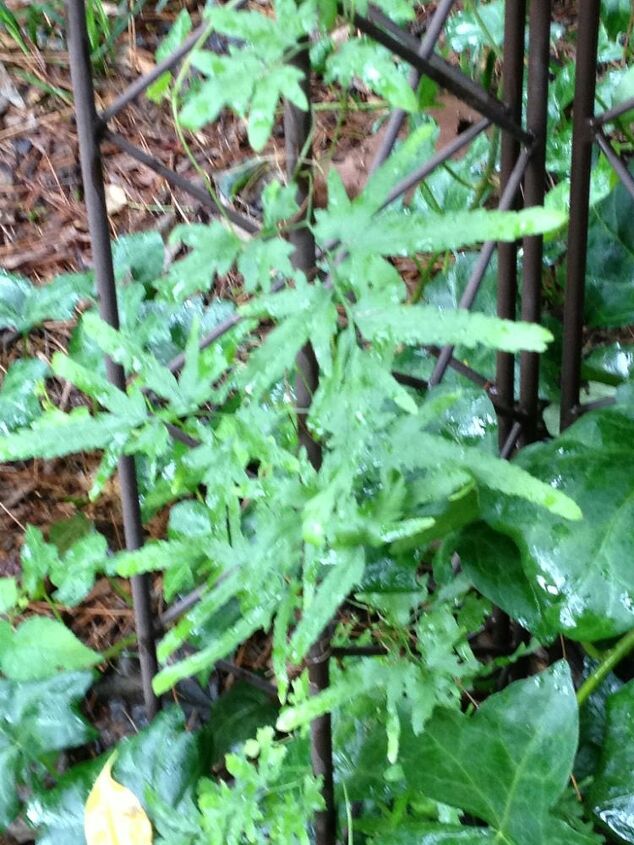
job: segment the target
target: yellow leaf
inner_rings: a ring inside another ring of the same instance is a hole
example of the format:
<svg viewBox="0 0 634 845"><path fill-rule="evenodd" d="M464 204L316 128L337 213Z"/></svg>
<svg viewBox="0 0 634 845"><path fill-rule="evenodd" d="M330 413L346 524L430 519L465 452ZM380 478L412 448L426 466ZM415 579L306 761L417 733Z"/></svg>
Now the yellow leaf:
<svg viewBox="0 0 634 845"><path fill-rule="evenodd" d="M152 845L153 838L151 824L138 799L129 789L118 783L112 777L111 771L116 755L112 755L106 763L95 783L86 801L84 827L87 845Z"/></svg>

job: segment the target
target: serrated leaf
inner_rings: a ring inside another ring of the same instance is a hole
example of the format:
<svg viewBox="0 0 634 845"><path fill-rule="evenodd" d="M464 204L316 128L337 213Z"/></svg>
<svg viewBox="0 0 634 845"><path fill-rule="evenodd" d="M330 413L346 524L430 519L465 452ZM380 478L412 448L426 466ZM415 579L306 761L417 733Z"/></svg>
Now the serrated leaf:
<svg viewBox="0 0 634 845"><path fill-rule="evenodd" d="M369 340L382 341L386 340L394 344L401 343L409 345L461 345L470 349L478 345L510 351L525 349L543 352L552 336L548 330L538 325L499 319L482 314L459 310L440 311L430 306L416 306L385 303L384 297L367 295L353 307L352 314L363 335Z"/></svg>
<svg viewBox="0 0 634 845"><path fill-rule="evenodd" d="M336 612L339 606L362 580L365 567L365 559L364 550L360 547L355 548L332 550L328 557L327 564L331 568L317 588L311 602L304 609L304 613L291 638L289 649L290 660L295 664L299 664Z"/></svg>
<svg viewBox="0 0 634 845"><path fill-rule="evenodd" d="M28 429L9 434L0 438L0 461L17 461L34 457L51 458L63 456L68 454L104 448L118 442L123 446L126 442L134 426L129 420L109 413L90 415L86 408L76 408L67 415L56 410L46 413Z"/></svg>
<svg viewBox="0 0 634 845"><path fill-rule="evenodd" d="M133 792L115 781L111 773L115 754L107 762L97 779L87 800L85 810L84 827L87 845L152 845L153 837L151 824L138 799Z"/></svg>
<svg viewBox="0 0 634 845"><path fill-rule="evenodd" d="M326 81L337 81L344 87L350 86L354 77L358 77L375 92L386 99L392 107L414 112L418 106L417 98L408 81L407 76L395 63L388 50L381 46L364 39L355 38L348 41L327 59Z"/></svg>
<svg viewBox="0 0 634 845"><path fill-rule="evenodd" d="M492 211L483 209L435 214L413 212L404 216L402 211L391 209L373 215L363 205L363 199L357 199L348 210L329 203L328 209L316 211L315 235L321 245L325 246L334 239L341 242L351 254L378 254L388 256L457 249L461 247L488 241L513 241L531 235L536 235L559 229L566 221L566 214L557 210L534 207L517 212Z"/></svg>
<svg viewBox="0 0 634 845"><path fill-rule="evenodd" d="M197 291L208 291L215 279L216 274L224 274L228 272L239 254L242 242L235 233L220 221L215 221L208 225L198 224L189 224L176 227L169 238L172 244L182 243L190 248L190 252L183 258L173 264L161 289L167 298L180 302Z"/></svg>

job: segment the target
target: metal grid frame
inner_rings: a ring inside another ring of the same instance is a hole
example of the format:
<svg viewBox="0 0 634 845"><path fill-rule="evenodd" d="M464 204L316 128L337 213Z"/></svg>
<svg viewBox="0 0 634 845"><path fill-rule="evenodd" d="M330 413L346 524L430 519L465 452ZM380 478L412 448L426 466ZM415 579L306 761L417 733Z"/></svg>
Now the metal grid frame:
<svg viewBox="0 0 634 845"><path fill-rule="evenodd" d="M545 188L545 157L551 0L511 0L506 4L503 55L503 100L493 96L433 52L456 0L440 0L421 41L370 5L366 16L354 15L355 26L409 64L413 88L424 74L480 113L482 117L394 186L383 207L399 198L491 126L501 129L501 189L498 207L501 211L543 204ZM106 140L162 176L171 185L186 191L213 214L219 211L216 201L206 192L108 128L108 122L146 90L162 73L175 67L195 46L204 28L200 27L169 57L136 81L101 114L96 111L83 0L66 0L68 35L83 181L102 318L117 329L119 320L107 216L100 145ZM580 4L574 126L571 201L562 385L562 426L569 424L579 412L582 313L592 146L595 140L634 197L634 180L603 131L606 125L634 106L633 101L594 117L594 93L600 0L588 0ZM490 380L455 358L453 348L428 348L437 360L429 382L401 373L393 373L399 382L421 390L439 383L451 367L486 391L499 417L500 455L508 458L518 446L536 439L539 419L539 355L525 352L520 358L519 402L515 401L515 355L498 352L495 378ZM133 592L145 701L150 717L160 708L151 685L157 666L154 635L193 606L201 595L198 590L171 606L155 626L152 617L148 576L133 578ZM519 243L484 243L459 305L471 309L492 257L498 245L497 315L515 320L518 294L517 262ZM314 721L311 732L312 768L322 777L325 808L315 819L317 845L334 845L336 828L331 725L329 714ZM299 205L308 193L310 115L287 103L284 115L287 173L296 175ZM541 320L542 237L524 238L521 318L533 322ZM137 549L144 543L134 459L123 457L119 467L127 549ZM383 648L330 647L328 629L310 651L308 666L311 689L316 692L328 686L329 658L383 654ZM298 406L306 410L318 381L318 367L309 344L298 355ZM295 265L314 278L318 252L309 228L291 232ZM396 109L391 115L384 139L370 169L370 174L390 155L406 114ZM315 467L321 463L320 448L307 431L304 412L298 415L300 439ZM236 314L223 321L200 341L203 349L233 328L241 319ZM260 231L256 221L224 205L222 213L249 234ZM108 377L115 386L125 389L125 375L121 367L107 360ZM305 73L309 69L308 44L292 60ZM527 67L527 111L523 121L522 102L525 63ZM198 444L174 427L169 433L189 446ZM185 356L179 355L168 365L173 373L182 368ZM304 73L304 92L310 102L310 74ZM528 51L525 55L528 6Z"/></svg>

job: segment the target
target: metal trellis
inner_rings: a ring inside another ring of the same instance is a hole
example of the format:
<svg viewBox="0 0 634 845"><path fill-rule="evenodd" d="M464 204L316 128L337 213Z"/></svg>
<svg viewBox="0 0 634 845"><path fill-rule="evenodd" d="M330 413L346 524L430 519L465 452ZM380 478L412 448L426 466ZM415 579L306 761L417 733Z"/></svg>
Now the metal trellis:
<svg viewBox="0 0 634 845"><path fill-rule="evenodd" d="M398 199L492 126L501 131L501 187L498 208L504 210L543 204L546 180L545 162L551 11L551 0L511 0L506 4L503 55L503 92L500 100L434 52L455 0L440 0L420 41L370 4L366 15L355 14L353 25L411 65L410 82L414 88L424 74L482 115L482 119L469 127L393 187L383 207ZM220 212L217 203L204 188L179 175L108 127L109 122L168 70L173 69L197 44L205 28L200 27L169 57L136 81L101 114L97 112L91 73L84 0L67 0L68 35L83 181L102 318L117 328L119 321L106 206L100 145L107 141L159 174L171 185L187 192L213 214ZM562 425L568 425L580 411L579 400L583 301L592 147L596 142L634 197L634 180L606 134L605 128L634 106L634 99L595 117L594 104L600 1L580 2L571 184L571 219L569 233L562 386ZM500 454L508 458L519 445L537 438L539 418L539 357L532 352L521 355L519 397L516 402L515 355L499 352L495 377L481 374L454 357L454 348L428 348L437 360L429 382L401 373L393 374L402 383L421 390L440 383L450 367L484 389L499 416ZM145 701L149 716L159 709L151 684L157 667L154 637L159 630L192 607L201 595L198 590L169 608L156 626L152 617L149 577L139 575L132 581ZM518 295L518 243L484 243L459 305L470 309L498 245L497 315L515 320ZM330 716L322 716L312 725L312 758L315 772L322 776L325 808L316 819L316 845L334 845L337 830ZM287 102L284 117L287 173L297 181L299 206L308 208L310 153L306 153L311 130L310 115ZM543 238L530 236L523 242L521 319L539 323L541 313ZM318 369L310 344L299 354L297 390L300 438L314 466L319 467L322 453L305 426L305 413L318 382ZM144 541L133 457L122 457L119 467L127 549L137 549ZM330 647L328 629L311 650L308 663L311 689L318 691L328 686L328 658L384 654L382 647ZM295 265L317 284L317 248L308 226L290 232ZM369 171L374 171L390 154L406 116L398 109L392 113L383 141ZM222 213L250 235L260 231L256 220L223 205ZM202 349L221 337L241 320L235 314L218 325L201 340ZM310 102L310 77L307 44L291 59L304 73L304 92ZM108 377L115 386L125 389L125 375L121 367L108 360ZM197 442L173 427L170 434L191 446ZM522 105L525 65L528 91L525 120ZM176 373L185 363L181 353L168 366ZM528 28L528 56L524 51Z"/></svg>

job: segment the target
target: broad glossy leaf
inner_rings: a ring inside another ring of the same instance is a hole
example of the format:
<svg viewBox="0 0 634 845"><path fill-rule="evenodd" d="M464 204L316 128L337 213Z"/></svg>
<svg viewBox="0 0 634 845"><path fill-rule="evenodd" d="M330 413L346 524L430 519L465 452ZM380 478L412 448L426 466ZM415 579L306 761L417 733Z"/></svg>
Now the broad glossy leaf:
<svg viewBox="0 0 634 845"><path fill-rule="evenodd" d="M20 803L17 792L18 785L30 782L34 774L41 775L44 770L38 761L48 753L79 746L88 741L92 735L91 729L77 711L77 703L81 700L92 681L92 674L88 672L76 673L62 673L46 680L21 682L0 679L0 829L4 828L13 820L19 809Z"/></svg>
<svg viewBox="0 0 634 845"><path fill-rule="evenodd" d="M582 365L582 375L589 380L603 382L608 384L617 385L629 379L634 372L634 344L623 344L618 341L612 344L595 347L584 359Z"/></svg>
<svg viewBox="0 0 634 845"><path fill-rule="evenodd" d="M576 500L585 518L573 526L552 512L539 511L533 505L511 498L480 497L484 523L465 530L458 543L462 564L480 591L540 637L554 637L558 632L577 640L596 640L616 636L634 627L634 572L629 563L634 552L631 524L634 517L634 459L630 445L634 436L634 422L616 409L590 412L556 440L526 448L513 463Z"/></svg>
<svg viewBox="0 0 634 845"><path fill-rule="evenodd" d="M500 845L500 838L495 832L485 828L473 827L458 827L451 825L442 825L425 822L409 823L401 824L397 830L389 832L381 832L380 836L371 840L371 845Z"/></svg>
<svg viewBox="0 0 634 845"><path fill-rule="evenodd" d="M622 688L608 697L606 705L606 729L598 767L589 795L589 802L595 815L619 841L634 843L634 681L631 681Z"/></svg>
<svg viewBox="0 0 634 845"><path fill-rule="evenodd" d="M634 322L634 228L632 224L632 199L624 186L619 184L609 196L591 210L588 237L585 320L591 327L623 326Z"/></svg>
<svg viewBox="0 0 634 845"><path fill-rule="evenodd" d="M133 792L115 781L112 776L112 767L115 759L113 755L106 763L98 777L87 799L84 817L84 827L87 845L152 845L153 837L151 824L138 799Z"/></svg>
<svg viewBox="0 0 634 845"><path fill-rule="evenodd" d="M188 803L193 796L196 784L204 769L207 761L206 740L204 734L186 731L185 716L180 708L172 706L165 709L138 735L125 739L119 746L114 771L116 780L128 787L138 798L153 822L155 813L164 808L174 811Z"/></svg>
<svg viewBox="0 0 634 845"><path fill-rule="evenodd" d="M539 675L517 682L486 700L471 717L452 710L437 710L418 741L403 746L401 761L408 783L433 799L459 808L488 823L496 835L495 841L509 845L542 845L553 842L584 842L565 823L554 817L551 811L565 788L571 773L578 737L578 720L576 700L568 666L562 661Z"/></svg>
<svg viewBox="0 0 634 845"><path fill-rule="evenodd" d="M39 680L51 677L62 671L76 670L92 667L101 661L101 655L85 646L63 623L49 618L36 616L25 620L15 631L10 641L3 644L0 651L0 667L4 675L12 680L19 681Z"/></svg>

